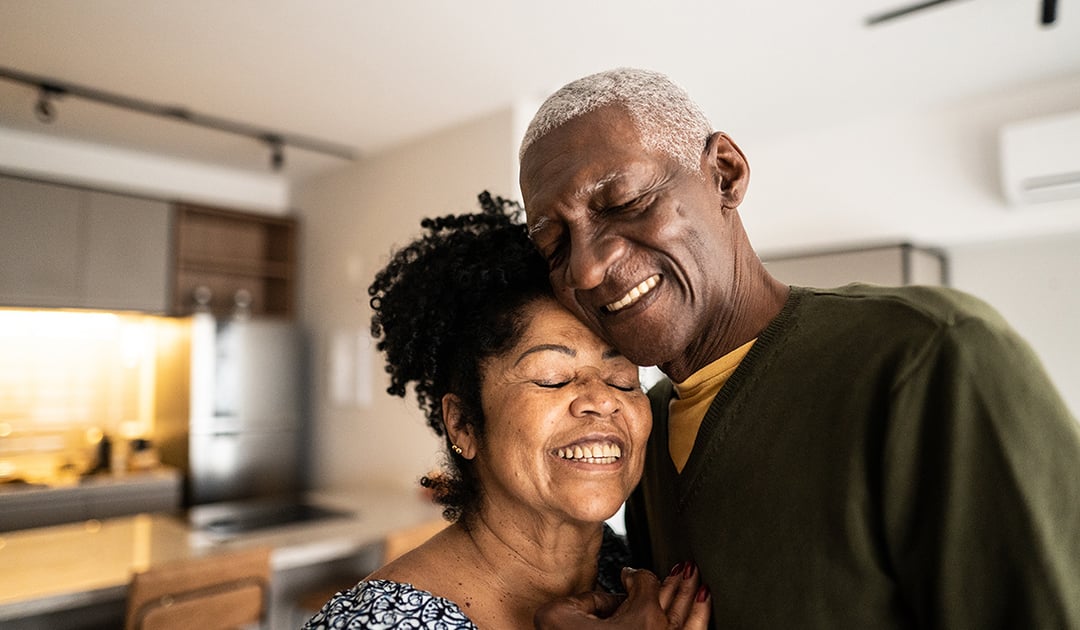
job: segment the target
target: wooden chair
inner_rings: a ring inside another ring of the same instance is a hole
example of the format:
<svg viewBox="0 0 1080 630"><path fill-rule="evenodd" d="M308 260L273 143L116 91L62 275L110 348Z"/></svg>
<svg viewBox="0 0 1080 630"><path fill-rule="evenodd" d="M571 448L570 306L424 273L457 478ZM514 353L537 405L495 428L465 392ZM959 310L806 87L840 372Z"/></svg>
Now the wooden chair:
<svg viewBox="0 0 1080 630"><path fill-rule="evenodd" d="M262 628L267 616L270 578L270 550L266 548L252 548L179 561L154 567L133 576L128 594L125 621L125 630L221 630L257 624Z"/></svg>

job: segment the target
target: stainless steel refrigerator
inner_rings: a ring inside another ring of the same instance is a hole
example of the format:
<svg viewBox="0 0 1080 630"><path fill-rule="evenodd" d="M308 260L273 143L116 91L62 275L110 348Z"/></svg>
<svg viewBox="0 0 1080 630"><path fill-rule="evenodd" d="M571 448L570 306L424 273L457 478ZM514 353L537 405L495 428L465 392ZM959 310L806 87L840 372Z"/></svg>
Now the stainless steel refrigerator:
<svg viewBox="0 0 1080 630"><path fill-rule="evenodd" d="M304 417L305 364L304 339L299 328L293 322L255 318L217 319L208 314L198 314L192 317L191 344L191 389L189 435L188 504L192 505L291 495L304 489L304 455L306 440Z"/></svg>

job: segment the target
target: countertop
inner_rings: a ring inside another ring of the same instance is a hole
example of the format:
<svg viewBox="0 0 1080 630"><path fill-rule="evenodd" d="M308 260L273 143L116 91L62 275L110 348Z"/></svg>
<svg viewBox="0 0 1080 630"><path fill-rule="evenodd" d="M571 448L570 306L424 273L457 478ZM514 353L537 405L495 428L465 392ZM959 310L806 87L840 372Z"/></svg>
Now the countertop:
<svg viewBox="0 0 1080 630"><path fill-rule="evenodd" d="M241 547L264 546L272 547L271 564L274 571L317 564L348 556L382 540L391 532L441 518L439 509L416 492L394 488L369 488L360 490L310 493L305 499L316 505L351 512L346 516L231 535L218 535L192 529L185 518L161 514L144 514L17 531L0 534L0 621L14 619L124 598L132 573L160 564Z"/></svg>
<svg viewBox="0 0 1080 630"><path fill-rule="evenodd" d="M178 480L181 474L175 467L159 466L149 470L128 472L121 474L104 473L82 476L71 482L62 484L35 483L29 484L11 483L0 483L0 505L7 501L44 495L57 496L66 493L73 493L105 487Z"/></svg>

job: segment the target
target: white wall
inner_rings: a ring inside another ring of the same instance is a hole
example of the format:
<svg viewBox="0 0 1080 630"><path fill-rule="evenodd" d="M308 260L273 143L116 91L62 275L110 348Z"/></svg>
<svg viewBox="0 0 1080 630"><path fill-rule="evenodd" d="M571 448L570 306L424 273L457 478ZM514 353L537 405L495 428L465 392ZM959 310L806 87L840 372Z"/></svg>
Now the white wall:
<svg viewBox="0 0 1080 630"><path fill-rule="evenodd" d="M997 131L1004 123L1055 113L1080 110L1080 74L917 114L885 116L770 142L755 143L753 139L741 140L734 129L731 133L748 157L752 174L747 198L741 208L742 219L758 251L767 251L899 239L939 245L984 240L995 240L1065 230L1080 230L1080 199L1018 207L1006 206L998 175Z"/></svg>
<svg viewBox="0 0 1080 630"><path fill-rule="evenodd" d="M368 339L370 312L366 290L377 271L387 262L392 245L403 245L420 233L420 218L477 209L476 196L486 189L497 195L510 196L516 185L516 166L507 148L515 142L510 111L467 124L370 158L328 176L316 178L295 187L293 203L302 218L302 265L301 316L315 340L314 373L313 481L317 487L350 487L366 482L413 486L420 475L438 465L439 442L427 427L411 393L405 401L385 394L389 380L383 369L382 357L369 348L356 351L360 366L339 362L331 369L332 346L344 347L347 337ZM330 379L343 376L360 381L360 400L350 403L332 400Z"/></svg>

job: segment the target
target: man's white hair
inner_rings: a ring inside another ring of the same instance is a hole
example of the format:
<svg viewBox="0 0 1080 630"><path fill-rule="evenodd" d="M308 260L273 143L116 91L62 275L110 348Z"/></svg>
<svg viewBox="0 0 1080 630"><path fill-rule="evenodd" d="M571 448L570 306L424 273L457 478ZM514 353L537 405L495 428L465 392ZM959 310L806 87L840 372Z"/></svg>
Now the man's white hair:
<svg viewBox="0 0 1080 630"><path fill-rule="evenodd" d="M619 105L625 109L639 132L644 148L665 153L693 172L700 170L700 161L705 142L713 130L705 114L683 89L666 76L654 71L630 68L618 68L583 77L564 86L549 97L540 107L526 131L519 152L519 158L523 158L530 146L549 132L567 122L605 105Z"/></svg>

